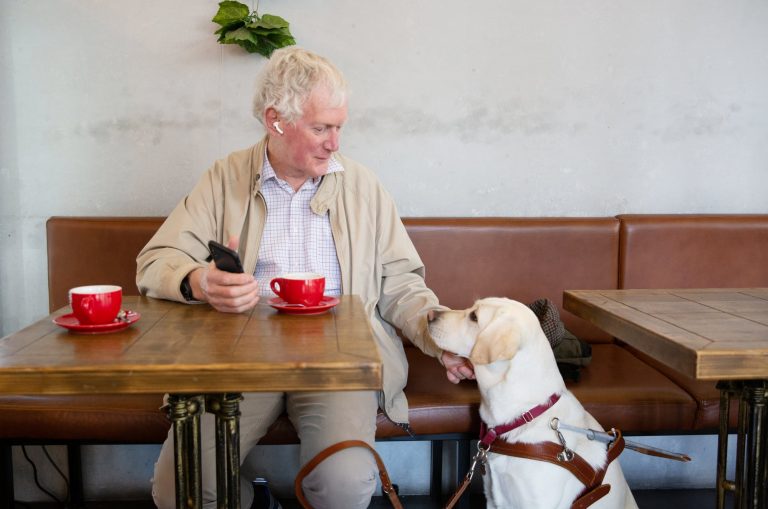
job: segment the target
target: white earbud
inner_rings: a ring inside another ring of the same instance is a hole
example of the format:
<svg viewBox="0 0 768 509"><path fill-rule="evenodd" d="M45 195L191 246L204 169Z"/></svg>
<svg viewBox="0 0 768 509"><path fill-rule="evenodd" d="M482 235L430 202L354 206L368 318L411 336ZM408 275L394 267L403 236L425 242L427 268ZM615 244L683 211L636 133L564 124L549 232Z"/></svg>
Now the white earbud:
<svg viewBox="0 0 768 509"><path fill-rule="evenodd" d="M275 121L272 125L277 132L282 135L284 132L281 128L278 121Z"/></svg>

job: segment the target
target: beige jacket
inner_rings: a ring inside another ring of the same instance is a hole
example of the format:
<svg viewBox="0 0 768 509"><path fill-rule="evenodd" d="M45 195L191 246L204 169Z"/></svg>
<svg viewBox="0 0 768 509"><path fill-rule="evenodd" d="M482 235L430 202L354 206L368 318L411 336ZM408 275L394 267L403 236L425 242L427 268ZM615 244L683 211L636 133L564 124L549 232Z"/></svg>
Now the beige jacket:
<svg viewBox="0 0 768 509"><path fill-rule="evenodd" d="M425 315L429 310L440 308L436 295L425 286L423 265L397 213L393 200L370 170L339 154L335 154L345 171L325 175L311 203L312 210L318 214L329 213L331 226L341 270L343 293L358 295L362 298L376 338L383 363L383 389L379 399L380 406L391 420L402 425L408 423L408 406L403 390L406 383L408 367L402 343L395 332L396 327L417 346L431 356L439 357L440 351L425 334ZM184 302L179 288L183 278L195 268L205 266L210 255L207 244L210 239L225 243L232 234L240 238L239 252L246 273L254 273L267 211L260 185L265 139L253 147L230 154L227 158L218 161L208 170L186 198L177 206L137 258L137 285L143 295Z"/></svg>

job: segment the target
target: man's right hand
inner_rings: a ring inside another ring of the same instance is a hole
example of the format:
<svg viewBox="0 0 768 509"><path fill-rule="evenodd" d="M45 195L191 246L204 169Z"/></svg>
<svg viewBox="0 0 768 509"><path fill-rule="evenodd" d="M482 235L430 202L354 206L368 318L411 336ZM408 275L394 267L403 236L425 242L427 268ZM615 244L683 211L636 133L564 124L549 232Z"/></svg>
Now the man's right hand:
<svg viewBox="0 0 768 509"><path fill-rule="evenodd" d="M475 379L474 368L469 360L452 353L446 351L442 351L441 358L442 363L446 369L446 376L450 382L456 384L465 379Z"/></svg>
<svg viewBox="0 0 768 509"><path fill-rule="evenodd" d="M196 269L188 275L194 298L208 303L217 310L223 312L238 313L252 309L259 301L258 285L254 275L245 273L232 273L219 270L212 260L207 267ZM237 249L238 239L233 237L229 240L228 245L233 251Z"/></svg>

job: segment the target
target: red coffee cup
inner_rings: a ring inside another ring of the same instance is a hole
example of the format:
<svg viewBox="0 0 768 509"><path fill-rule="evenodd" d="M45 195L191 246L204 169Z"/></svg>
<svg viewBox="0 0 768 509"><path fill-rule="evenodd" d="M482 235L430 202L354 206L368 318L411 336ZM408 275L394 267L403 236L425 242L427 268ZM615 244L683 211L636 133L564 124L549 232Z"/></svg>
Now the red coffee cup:
<svg viewBox="0 0 768 509"><path fill-rule="evenodd" d="M81 324L90 325L99 325L113 322L121 309L122 301L122 287L113 285L91 285L72 288L69 292L69 302L75 316Z"/></svg>
<svg viewBox="0 0 768 509"><path fill-rule="evenodd" d="M324 276L314 273L291 273L272 279L270 283L270 287L273 292L289 304L308 306L317 306L323 297L325 286L325 280Z"/></svg>

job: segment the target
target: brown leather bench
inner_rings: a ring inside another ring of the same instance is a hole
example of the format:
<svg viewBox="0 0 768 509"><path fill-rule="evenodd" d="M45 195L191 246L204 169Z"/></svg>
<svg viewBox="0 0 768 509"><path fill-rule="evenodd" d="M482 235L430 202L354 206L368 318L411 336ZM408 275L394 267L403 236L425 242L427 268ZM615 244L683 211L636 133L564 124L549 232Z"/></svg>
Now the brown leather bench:
<svg viewBox="0 0 768 509"><path fill-rule="evenodd" d="M622 216L618 218L430 218L406 219L406 226L427 268L427 283L448 307L463 308L482 296L507 296L527 303L545 296L557 304L568 329L593 344L593 360L577 383L568 386L602 424L620 428L629 433L677 433L718 428L708 419L709 393L699 393L660 367L578 318L562 311L562 293L564 289L618 288L631 283L633 277L651 286L670 286L675 279L650 279L639 273L631 261L637 241L633 227L643 216ZM106 443L160 443L165 437L169 424L159 409L162 387L156 395L102 396L96 398L0 396L0 468L7 487L10 445L25 443L71 443L73 469L77 469L77 444ZM135 293L135 256L162 222L162 218L58 218L52 218L47 222L50 310L65 306L69 287L98 282L121 284L127 294ZM411 367L406 391L410 404L410 420L417 439L430 439L433 444L433 488L441 484L441 453L443 439L467 439L477 434L479 396L473 383L449 384L440 365L411 346L406 349ZM261 443L296 443L295 433L286 419L278 421ZM767 286L764 254L740 263L761 263L757 273L745 276L752 284L739 279L739 286ZM405 432L380 415L376 439L404 439ZM718 229L742 231L741 217L727 217ZM768 216L757 216L763 230L768 223ZM738 251L744 240L740 236L733 249ZM647 256L646 267L655 259ZM94 259L93 253L108 254ZM667 258L660 252L656 260ZM639 240L640 247L650 241Z"/></svg>

